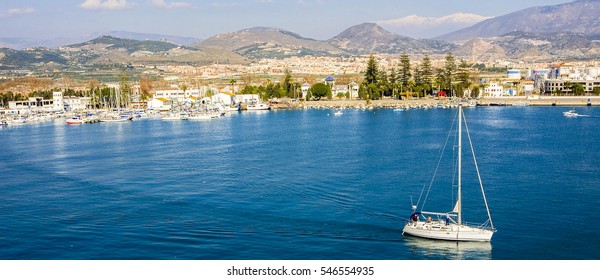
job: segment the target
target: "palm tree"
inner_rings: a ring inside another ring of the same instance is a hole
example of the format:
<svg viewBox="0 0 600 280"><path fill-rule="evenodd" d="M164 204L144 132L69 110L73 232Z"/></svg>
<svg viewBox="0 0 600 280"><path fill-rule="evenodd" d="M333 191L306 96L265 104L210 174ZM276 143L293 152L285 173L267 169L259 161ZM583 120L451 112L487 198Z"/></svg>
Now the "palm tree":
<svg viewBox="0 0 600 280"><path fill-rule="evenodd" d="M236 80L235 79L231 79L229 82L231 86L231 90L233 95L235 95L235 91L234 86L236 84Z"/></svg>
<svg viewBox="0 0 600 280"><path fill-rule="evenodd" d="M185 106L185 104L187 101L187 97L186 93L187 89L188 88L186 84L185 83L180 85L180 89L183 91L184 97L183 105Z"/></svg>

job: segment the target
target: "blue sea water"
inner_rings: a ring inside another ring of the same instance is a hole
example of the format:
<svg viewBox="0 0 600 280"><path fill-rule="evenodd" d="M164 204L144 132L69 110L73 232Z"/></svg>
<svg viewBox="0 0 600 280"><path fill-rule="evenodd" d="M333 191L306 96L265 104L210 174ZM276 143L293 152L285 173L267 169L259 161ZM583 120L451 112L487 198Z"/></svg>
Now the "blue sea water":
<svg viewBox="0 0 600 280"><path fill-rule="evenodd" d="M411 197L416 203L423 185L428 184L456 109L409 110L404 112L382 109L369 111L347 110L340 117L327 110L243 112L204 122L143 119L125 123L102 123L73 126L66 125L63 120L0 129L0 259L30 260L43 259L78 260L112 259L271 260L379 260L476 259L513 260L600 260L600 225L598 219L600 193L600 108L584 107L576 109L589 117L564 118L562 112L571 108L551 107L478 107L465 110L496 232L491 243L436 242L402 236L402 227L411 211ZM444 212L451 209L450 197L438 198L432 192L428 205L441 204ZM468 206L467 202L481 197L476 185L475 193L465 193L465 212L474 213L479 206ZM465 175L465 187L477 183ZM451 173L452 167L441 166L441 173ZM465 219L479 219L478 214L465 214Z"/></svg>

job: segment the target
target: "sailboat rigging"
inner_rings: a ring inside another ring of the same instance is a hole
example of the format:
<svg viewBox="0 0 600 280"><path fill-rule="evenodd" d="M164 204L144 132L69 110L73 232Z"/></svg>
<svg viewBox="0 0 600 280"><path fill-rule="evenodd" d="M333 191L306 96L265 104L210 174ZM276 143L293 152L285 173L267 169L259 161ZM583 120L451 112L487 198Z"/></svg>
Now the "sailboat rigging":
<svg viewBox="0 0 600 280"><path fill-rule="evenodd" d="M491 241L492 236L496 230L493 225L492 219L483 187L482 181L467 125L461 105L458 109L458 115L457 176L457 195L456 202L453 209L447 212L431 212L418 209L418 203L412 206L413 212L403 229L403 234L430 239L458 241L474 241L487 242ZM488 218L485 222L479 225L470 225L463 221L463 215L462 204L463 200L462 193L462 134L463 122L464 122L474 164L481 190ZM421 208L426 203L422 202ZM434 220L431 216L437 217Z"/></svg>

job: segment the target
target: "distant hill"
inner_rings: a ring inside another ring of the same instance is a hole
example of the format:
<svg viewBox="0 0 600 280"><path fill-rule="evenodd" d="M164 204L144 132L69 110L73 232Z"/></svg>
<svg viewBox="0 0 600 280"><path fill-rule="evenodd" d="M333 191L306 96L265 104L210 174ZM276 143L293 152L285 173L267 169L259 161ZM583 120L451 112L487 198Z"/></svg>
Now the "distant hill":
<svg viewBox="0 0 600 280"><path fill-rule="evenodd" d="M417 54L424 53L442 53L451 50L454 46L445 42L430 40L415 39L399 35L386 30L374 23L364 23L362 24L353 26L345 30L338 35L327 41L333 45L348 52L360 54L375 53L386 53L390 54L407 53Z"/></svg>
<svg viewBox="0 0 600 280"><path fill-rule="evenodd" d="M591 59L600 57L600 35L587 35L579 33L569 33L565 32L549 33L531 33L516 31L500 36L488 38L478 38L470 40L455 48L453 52L456 56L478 60L493 60L510 58L528 61L550 61L560 59Z"/></svg>
<svg viewBox="0 0 600 280"><path fill-rule="evenodd" d="M146 33L142 33L123 31L111 31L103 35L125 39L129 39L143 41L149 40L150 41L162 41L167 42L178 45L187 46L201 41L201 39L193 37L176 36L170 35L158 34ZM98 37L97 35L93 37Z"/></svg>
<svg viewBox="0 0 600 280"><path fill-rule="evenodd" d="M450 42L465 41L480 37L485 38L504 35L516 31L520 31L530 33L555 33L559 32L578 33L589 35L600 34L600 0L581 0L573 2L559 5L529 8L505 15L486 20L467 28L462 29L434 38Z"/></svg>
<svg viewBox="0 0 600 280"><path fill-rule="evenodd" d="M61 48L72 60L76 60L81 64L85 64L89 65L98 64L133 63L168 63L192 65L202 65L212 63L216 61L229 61L233 63L246 64L247 60L239 55L226 50L218 49L199 49L192 47L180 46L165 41L139 40L125 39L108 36L102 36L95 39L82 43L68 46Z"/></svg>
<svg viewBox="0 0 600 280"><path fill-rule="evenodd" d="M249 63L247 59L237 54L226 50L209 48L203 49L181 46L172 43L161 41L123 39L110 36L102 36L83 43L70 45L54 49L42 48L33 48L18 50L6 48L0 48L0 69L26 69L31 68L40 69L46 66L50 69L61 68L69 66L112 65L121 65L133 63L155 64L163 64L168 63L176 65L205 65L219 61L224 63L243 64Z"/></svg>
<svg viewBox="0 0 600 280"><path fill-rule="evenodd" d="M118 50L122 50L131 53L139 51L160 52L168 51L175 48L179 48L180 46L165 41L137 40L118 38L106 35L94 39L83 43L66 46L66 47L71 48L99 49ZM188 47L181 47L187 49L193 49Z"/></svg>
<svg viewBox="0 0 600 280"><path fill-rule="evenodd" d="M317 55L343 55L345 52L326 42L302 37L295 33L282 29L267 27L255 27L234 32L218 34L192 46L202 48L220 48L228 50L244 56L255 58L260 58L269 57L278 58L294 56Z"/></svg>
<svg viewBox="0 0 600 280"><path fill-rule="evenodd" d="M53 68L57 66L64 65L68 63L67 59L61 55L61 52L55 49L39 48L35 48L24 50L17 50L6 48L0 48L0 69L19 69L23 66L29 67L34 66L41 69L48 67Z"/></svg>

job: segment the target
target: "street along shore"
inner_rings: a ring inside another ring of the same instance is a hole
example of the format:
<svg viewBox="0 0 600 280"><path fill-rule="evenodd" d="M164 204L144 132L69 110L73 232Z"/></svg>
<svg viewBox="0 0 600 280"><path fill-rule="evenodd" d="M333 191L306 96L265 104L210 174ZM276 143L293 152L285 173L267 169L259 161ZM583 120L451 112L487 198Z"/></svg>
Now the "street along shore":
<svg viewBox="0 0 600 280"><path fill-rule="evenodd" d="M571 107L576 106L600 106L600 96L532 96L528 97L522 96L517 97L484 97L486 98L459 101L448 98L428 98L401 100L388 98L380 100L371 100L368 102L364 100L348 100L344 99L336 100L307 101L293 102L290 104L281 103L272 105L273 109L284 108L313 108L317 107L344 108L370 107L379 108L392 108L418 106L434 106L439 105L446 106L457 105L458 103L467 104L475 104L478 106L567 106Z"/></svg>

